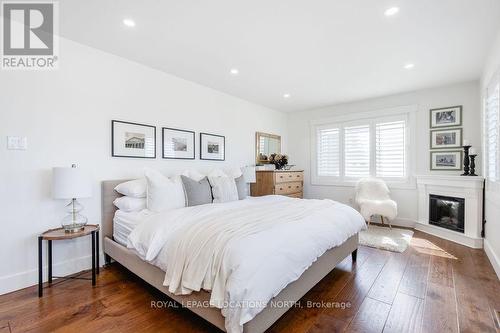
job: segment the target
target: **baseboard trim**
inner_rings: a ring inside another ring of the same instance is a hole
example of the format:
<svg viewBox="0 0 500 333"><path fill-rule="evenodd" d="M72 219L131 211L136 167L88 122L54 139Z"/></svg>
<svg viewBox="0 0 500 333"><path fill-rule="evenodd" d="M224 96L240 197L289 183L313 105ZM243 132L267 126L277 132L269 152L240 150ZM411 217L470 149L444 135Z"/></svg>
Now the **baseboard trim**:
<svg viewBox="0 0 500 333"><path fill-rule="evenodd" d="M500 280L500 258L496 255L487 239L484 239L484 250L497 275L497 276Z"/></svg>
<svg viewBox="0 0 500 333"><path fill-rule="evenodd" d="M6 294L15 291L38 284L38 268L27 271L0 277L0 295ZM84 270L91 269L91 255L76 258L53 264L53 269L54 275L63 276L74 274ZM45 283L48 278L48 267L45 263L43 267L43 279ZM101 252L99 259L100 266L104 265L104 254Z"/></svg>
<svg viewBox="0 0 500 333"><path fill-rule="evenodd" d="M436 236L453 242L473 248L477 248L478 249L483 248L483 238L473 238L460 234L456 232L446 230L442 228L431 225L424 223L416 223L415 228L417 230Z"/></svg>
<svg viewBox="0 0 500 333"><path fill-rule="evenodd" d="M390 221L391 225L393 226L397 226L409 228L414 228L417 221L407 218L396 217L395 219ZM380 224L382 224L380 216L372 216L371 221L371 223ZM386 218L385 220L385 224L389 224Z"/></svg>
<svg viewBox="0 0 500 333"><path fill-rule="evenodd" d="M391 220L391 225L398 226L400 226L410 228L414 228L416 224L416 221L408 218L395 218L392 222Z"/></svg>

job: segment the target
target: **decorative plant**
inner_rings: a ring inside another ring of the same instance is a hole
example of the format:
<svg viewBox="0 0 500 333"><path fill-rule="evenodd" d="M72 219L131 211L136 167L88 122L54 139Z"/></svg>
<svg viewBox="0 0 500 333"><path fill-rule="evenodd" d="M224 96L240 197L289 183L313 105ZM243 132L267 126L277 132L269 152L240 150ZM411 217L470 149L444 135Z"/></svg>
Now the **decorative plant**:
<svg viewBox="0 0 500 333"><path fill-rule="evenodd" d="M274 164L277 170L281 170L282 168L288 164L288 156L283 154L271 154L268 159L269 163Z"/></svg>

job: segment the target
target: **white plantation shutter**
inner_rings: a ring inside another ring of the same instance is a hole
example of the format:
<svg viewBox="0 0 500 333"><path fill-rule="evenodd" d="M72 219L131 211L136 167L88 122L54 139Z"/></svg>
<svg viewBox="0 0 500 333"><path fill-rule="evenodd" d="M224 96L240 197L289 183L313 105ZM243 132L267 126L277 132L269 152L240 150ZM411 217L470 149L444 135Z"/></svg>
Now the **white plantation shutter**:
<svg viewBox="0 0 500 333"><path fill-rule="evenodd" d="M497 74L487 89L485 104L485 134L486 154L485 159L487 176L491 182L500 180L500 174L499 165L500 161L499 156L499 146L500 100L500 84L499 75Z"/></svg>
<svg viewBox="0 0 500 333"><path fill-rule="evenodd" d="M317 174L320 176L325 176L336 177L340 176L340 129L338 128L317 129Z"/></svg>
<svg viewBox="0 0 500 333"><path fill-rule="evenodd" d="M398 121L380 123L375 124L375 154L376 168L375 172L377 177L397 178L401 178L405 177L406 162L405 153L406 149L405 145L405 131L406 123L404 120Z"/></svg>
<svg viewBox="0 0 500 333"><path fill-rule="evenodd" d="M346 177L357 177L355 178L369 176L370 172L370 124L365 125L344 127L344 171Z"/></svg>

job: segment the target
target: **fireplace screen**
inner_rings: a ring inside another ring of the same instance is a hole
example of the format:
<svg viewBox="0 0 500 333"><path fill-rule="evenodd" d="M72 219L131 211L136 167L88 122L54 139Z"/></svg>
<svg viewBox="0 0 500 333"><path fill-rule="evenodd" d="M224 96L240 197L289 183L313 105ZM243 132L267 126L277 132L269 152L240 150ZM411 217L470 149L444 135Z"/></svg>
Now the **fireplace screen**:
<svg viewBox="0 0 500 333"><path fill-rule="evenodd" d="M431 194L429 202L429 223L441 227L464 233L464 199L460 198L450 197Z"/></svg>

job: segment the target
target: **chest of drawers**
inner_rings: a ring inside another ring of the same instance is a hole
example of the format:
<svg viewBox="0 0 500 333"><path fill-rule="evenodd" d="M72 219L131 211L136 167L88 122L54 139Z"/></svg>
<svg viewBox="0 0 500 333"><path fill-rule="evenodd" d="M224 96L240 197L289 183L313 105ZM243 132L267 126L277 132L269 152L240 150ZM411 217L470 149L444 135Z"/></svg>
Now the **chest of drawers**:
<svg viewBox="0 0 500 333"><path fill-rule="evenodd" d="M288 170L289 171L274 170L272 171L262 170L256 172L256 183L251 184L251 196L261 196L274 194L279 195L283 195L291 197L302 198L303 196L303 171L301 170L294 171Z"/></svg>

